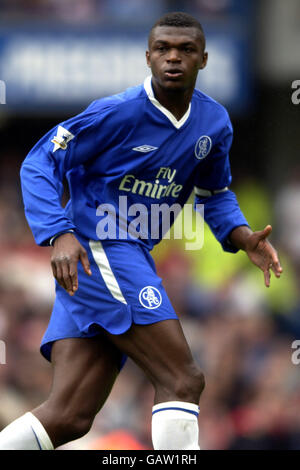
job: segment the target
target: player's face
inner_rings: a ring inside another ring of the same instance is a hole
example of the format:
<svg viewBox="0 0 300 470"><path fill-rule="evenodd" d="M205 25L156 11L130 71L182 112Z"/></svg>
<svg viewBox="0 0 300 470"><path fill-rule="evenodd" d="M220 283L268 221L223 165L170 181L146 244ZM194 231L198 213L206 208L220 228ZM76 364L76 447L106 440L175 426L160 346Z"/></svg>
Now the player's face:
<svg viewBox="0 0 300 470"><path fill-rule="evenodd" d="M149 40L149 49L146 53L147 63L151 69L153 78L159 87L166 90L179 90L183 91L194 87L196 82L198 71L206 66L207 60L207 54L204 50L203 40L199 31L193 27L188 28L164 26L158 26L153 31Z"/></svg>

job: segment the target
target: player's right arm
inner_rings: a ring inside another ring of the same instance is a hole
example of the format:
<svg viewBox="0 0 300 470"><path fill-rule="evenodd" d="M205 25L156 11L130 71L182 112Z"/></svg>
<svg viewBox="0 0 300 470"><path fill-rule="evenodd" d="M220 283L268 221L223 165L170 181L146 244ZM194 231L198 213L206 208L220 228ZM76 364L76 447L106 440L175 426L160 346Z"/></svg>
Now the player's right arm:
<svg viewBox="0 0 300 470"><path fill-rule="evenodd" d="M48 246L51 238L58 234L72 230L76 228L72 222L67 216L61 202L63 191L63 181L66 174L71 169L84 163L97 154L97 149L101 148L101 134L98 129L99 117L92 104L87 110L50 130L31 150L22 164L20 175L25 212L26 217L37 244L43 246Z"/></svg>
<svg viewBox="0 0 300 470"><path fill-rule="evenodd" d="M84 248L78 241L76 237L71 233L65 233L56 238L53 245L53 249L51 259L51 264L53 275L59 284L72 296L78 290L78 285L77 262L80 260L87 275L92 275L86 250Z"/></svg>
<svg viewBox="0 0 300 470"><path fill-rule="evenodd" d="M37 244L41 246L48 246L51 239L55 236L51 261L53 273L58 283L72 295L76 290L78 285L77 278L77 261L81 261L86 273L90 275L90 270L87 255L85 250L72 233L76 228L61 205L61 199L63 192L63 180L67 172L75 167L86 163L90 159L96 156L100 148L104 148L109 142L109 124L109 114L106 109L100 111L96 101L82 113L56 127L47 133L35 146L27 156L22 165L20 174L22 191L26 217Z"/></svg>

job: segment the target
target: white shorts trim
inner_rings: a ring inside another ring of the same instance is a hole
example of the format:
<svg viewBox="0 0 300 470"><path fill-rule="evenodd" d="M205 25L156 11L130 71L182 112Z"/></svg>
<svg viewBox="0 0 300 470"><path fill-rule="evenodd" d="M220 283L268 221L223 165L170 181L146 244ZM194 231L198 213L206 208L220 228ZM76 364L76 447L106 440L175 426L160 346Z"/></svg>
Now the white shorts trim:
<svg viewBox="0 0 300 470"><path fill-rule="evenodd" d="M99 269L101 275L108 289L113 297L117 300L127 305L127 303L122 293L119 285L115 277L110 265L109 261L105 252L102 244L100 241L96 241L90 240L89 243L90 248L95 261Z"/></svg>

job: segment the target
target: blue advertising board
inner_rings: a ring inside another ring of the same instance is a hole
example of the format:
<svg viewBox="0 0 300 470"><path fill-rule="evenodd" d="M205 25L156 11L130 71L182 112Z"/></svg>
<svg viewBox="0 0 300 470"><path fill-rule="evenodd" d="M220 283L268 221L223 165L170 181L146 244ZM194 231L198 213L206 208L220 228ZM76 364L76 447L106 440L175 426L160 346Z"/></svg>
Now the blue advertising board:
<svg viewBox="0 0 300 470"><path fill-rule="evenodd" d="M147 46L147 36L141 32L130 30L79 30L59 27L42 29L31 26L26 28L5 28L0 26L0 80L4 81L6 86L6 107L17 112L26 109L26 113L37 110L46 113L53 109L71 110L86 106L93 99L120 92L126 88L141 83L150 71L146 64L145 53ZM248 40L242 30L235 31L208 29L206 32L209 57L207 68L199 73L197 87L228 107L230 111L238 113L246 110L251 100L251 57Z"/></svg>

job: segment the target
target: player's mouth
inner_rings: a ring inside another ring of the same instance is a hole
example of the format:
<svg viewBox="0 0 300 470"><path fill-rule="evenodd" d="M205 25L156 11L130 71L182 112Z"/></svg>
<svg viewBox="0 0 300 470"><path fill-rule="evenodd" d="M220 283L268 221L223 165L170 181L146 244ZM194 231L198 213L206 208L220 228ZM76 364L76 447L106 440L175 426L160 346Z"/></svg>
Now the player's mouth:
<svg viewBox="0 0 300 470"><path fill-rule="evenodd" d="M164 74L166 78L173 80L175 80L182 77L183 75L183 71L181 69L177 69L173 68L175 69L170 69L165 71Z"/></svg>

